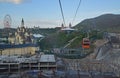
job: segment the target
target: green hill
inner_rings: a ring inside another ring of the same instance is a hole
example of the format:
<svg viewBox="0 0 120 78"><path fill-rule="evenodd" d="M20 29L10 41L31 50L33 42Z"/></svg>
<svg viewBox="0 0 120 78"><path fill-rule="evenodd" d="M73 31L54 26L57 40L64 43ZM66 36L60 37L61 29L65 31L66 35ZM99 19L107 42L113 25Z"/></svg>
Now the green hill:
<svg viewBox="0 0 120 78"><path fill-rule="evenodd" d="M46 38L42 40L40 44L42 46L40 47L44 49L57 48L62 48L67 44L68 44L70 45L66 46L68 47L66 48L79 48L81 45L82 38L86 37L86 32L82 32L85 31L86 31L90 30L89 34L90 36L90 40L93 41L96 39L101 39L103 37L103 33L104 31L113 32L120 32L119 29L120 31L120 15L118 14L105 14L97 17L84 20L75 26L73 27L79 30L77 31L72 33L68 35L68 34L62 32L58 33L57 34L57 30L55 31L53 32L55 33L50 34L47 36L46 37ZM77 38L75 40L70 43L70 44L69 43L69 41L75 38L76 36Z"/></svg>
<svg viewBox="0 0 120 78"><path fill-rule="evenodd" d="M82 30L91 30L96 29L110 32L120 32L119 30L120 28L120 14L105 14L97 17L84 20L76 25L75 28Z"/></svg>

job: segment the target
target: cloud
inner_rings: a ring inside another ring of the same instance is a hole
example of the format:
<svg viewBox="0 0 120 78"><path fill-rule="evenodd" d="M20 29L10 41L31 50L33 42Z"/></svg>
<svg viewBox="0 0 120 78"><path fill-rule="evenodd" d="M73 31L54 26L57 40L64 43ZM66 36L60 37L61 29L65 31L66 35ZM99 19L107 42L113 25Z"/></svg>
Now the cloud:
<svg viewBox="0 0 120 78"><path fill-rule="evenodd" d="M29 20L27 21L26 19L25 24L26 26L31 27L38 26L42 28L48 28L61 27L62 21L63 20L43 20L39 19L41 20ZM80 20L76 21L75 21L73 25L71 26L73 26L80 22ZM68 24L71 22L67 21L66 22L66 27L70 25Z"/></svg>
<svg viewBox="0 0 120 78"><path fill-rule="evenodd" d="M28 23L31 23L40 24L44 25L42 24L47 25L55 25L57 23L54 21L50 21L44 20L46 21L42 20L37 21L39 20L35 21L28 21Z"/></svg>
<svg viewBox="0 0 120 78"><path fill-rule="evenodd" d="M120 11L120 9L115 9L107 12L111 13L119 13Z"/></svg>
<svg viewBox="0 0 120 78"><path fill-rule="evenodd" d="M29 0L0 0L0 2L7 3L19 4L24 2Z"/></svg>
<svg viewBox="0 0 120 78"><path fill-rule="evenodd" d="M60 26L59 23L60 25L60 21L58 20L32 20L28 21L25 21L25 25L29 27L38 26L42 28L51 28Z"/></svg>

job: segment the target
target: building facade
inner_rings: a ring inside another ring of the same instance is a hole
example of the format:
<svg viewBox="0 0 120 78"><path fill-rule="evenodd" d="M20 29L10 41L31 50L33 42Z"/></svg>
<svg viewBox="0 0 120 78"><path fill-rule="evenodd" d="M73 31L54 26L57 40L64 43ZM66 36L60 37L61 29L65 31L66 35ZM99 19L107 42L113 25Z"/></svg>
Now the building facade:
<svg viewBox="0 0 120 78"><path fill-rule="evenodd" d="M39 47L35 44L22 44L16 45L4 44L0 44L0 55L28 55L26 54L34 55L38 50L39 52Z"/></svg>
<svg viewBox="0 0 120 78"><path fill-rule="evenodd" d="M21 26L16 29L18 30L14 33L9 33L9 35L8 40L9 44L0 44L0 55L21 55L28 54L32 54L32 55L39 51L39 47L37 46L35 42L37 42L34 40L36 40L32 33L29 32L27 28L26 29L24 25L24 21L22 18L21 25Z"/></svg>
<svg viewBox="0 0 120 78"><path fill-rule="evenodd" d="M22 18L21 25L21 26L16 29L18 30L14 33L9 33L8 42L11 44L25 44L34 43L34 38L33 34L29 32L27 28L25 28L24 24L24 20Z"/></svg>

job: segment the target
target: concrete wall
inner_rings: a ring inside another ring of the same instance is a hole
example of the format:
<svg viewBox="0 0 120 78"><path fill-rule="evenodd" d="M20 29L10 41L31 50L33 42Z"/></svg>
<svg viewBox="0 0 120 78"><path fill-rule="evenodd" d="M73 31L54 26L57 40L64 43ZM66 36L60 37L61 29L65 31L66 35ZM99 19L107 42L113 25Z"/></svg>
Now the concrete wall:
<svg viewBox="0 0 120 78"><path fill-rule="evenodd" d="M99 47L97 51L97 54L96 59L99 60L103 59L103 58L105 55L105 53L106 55L108 51L109 53L109 49L110 51L112 47L110 43L105 43L105 44Z"/></svg>

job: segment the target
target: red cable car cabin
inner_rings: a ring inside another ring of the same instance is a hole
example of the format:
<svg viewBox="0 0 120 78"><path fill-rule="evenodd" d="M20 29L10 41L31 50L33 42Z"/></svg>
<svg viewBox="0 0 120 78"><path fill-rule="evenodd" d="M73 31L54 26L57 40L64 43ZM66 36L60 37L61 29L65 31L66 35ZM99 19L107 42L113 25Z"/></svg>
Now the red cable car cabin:
<svg viewBox="0 0 120 78"><path fill-rule="evenodd" d="M89 47L90 49L90 40L87 38L83 38L82 44L82 48L88 49Z"/></svg>

